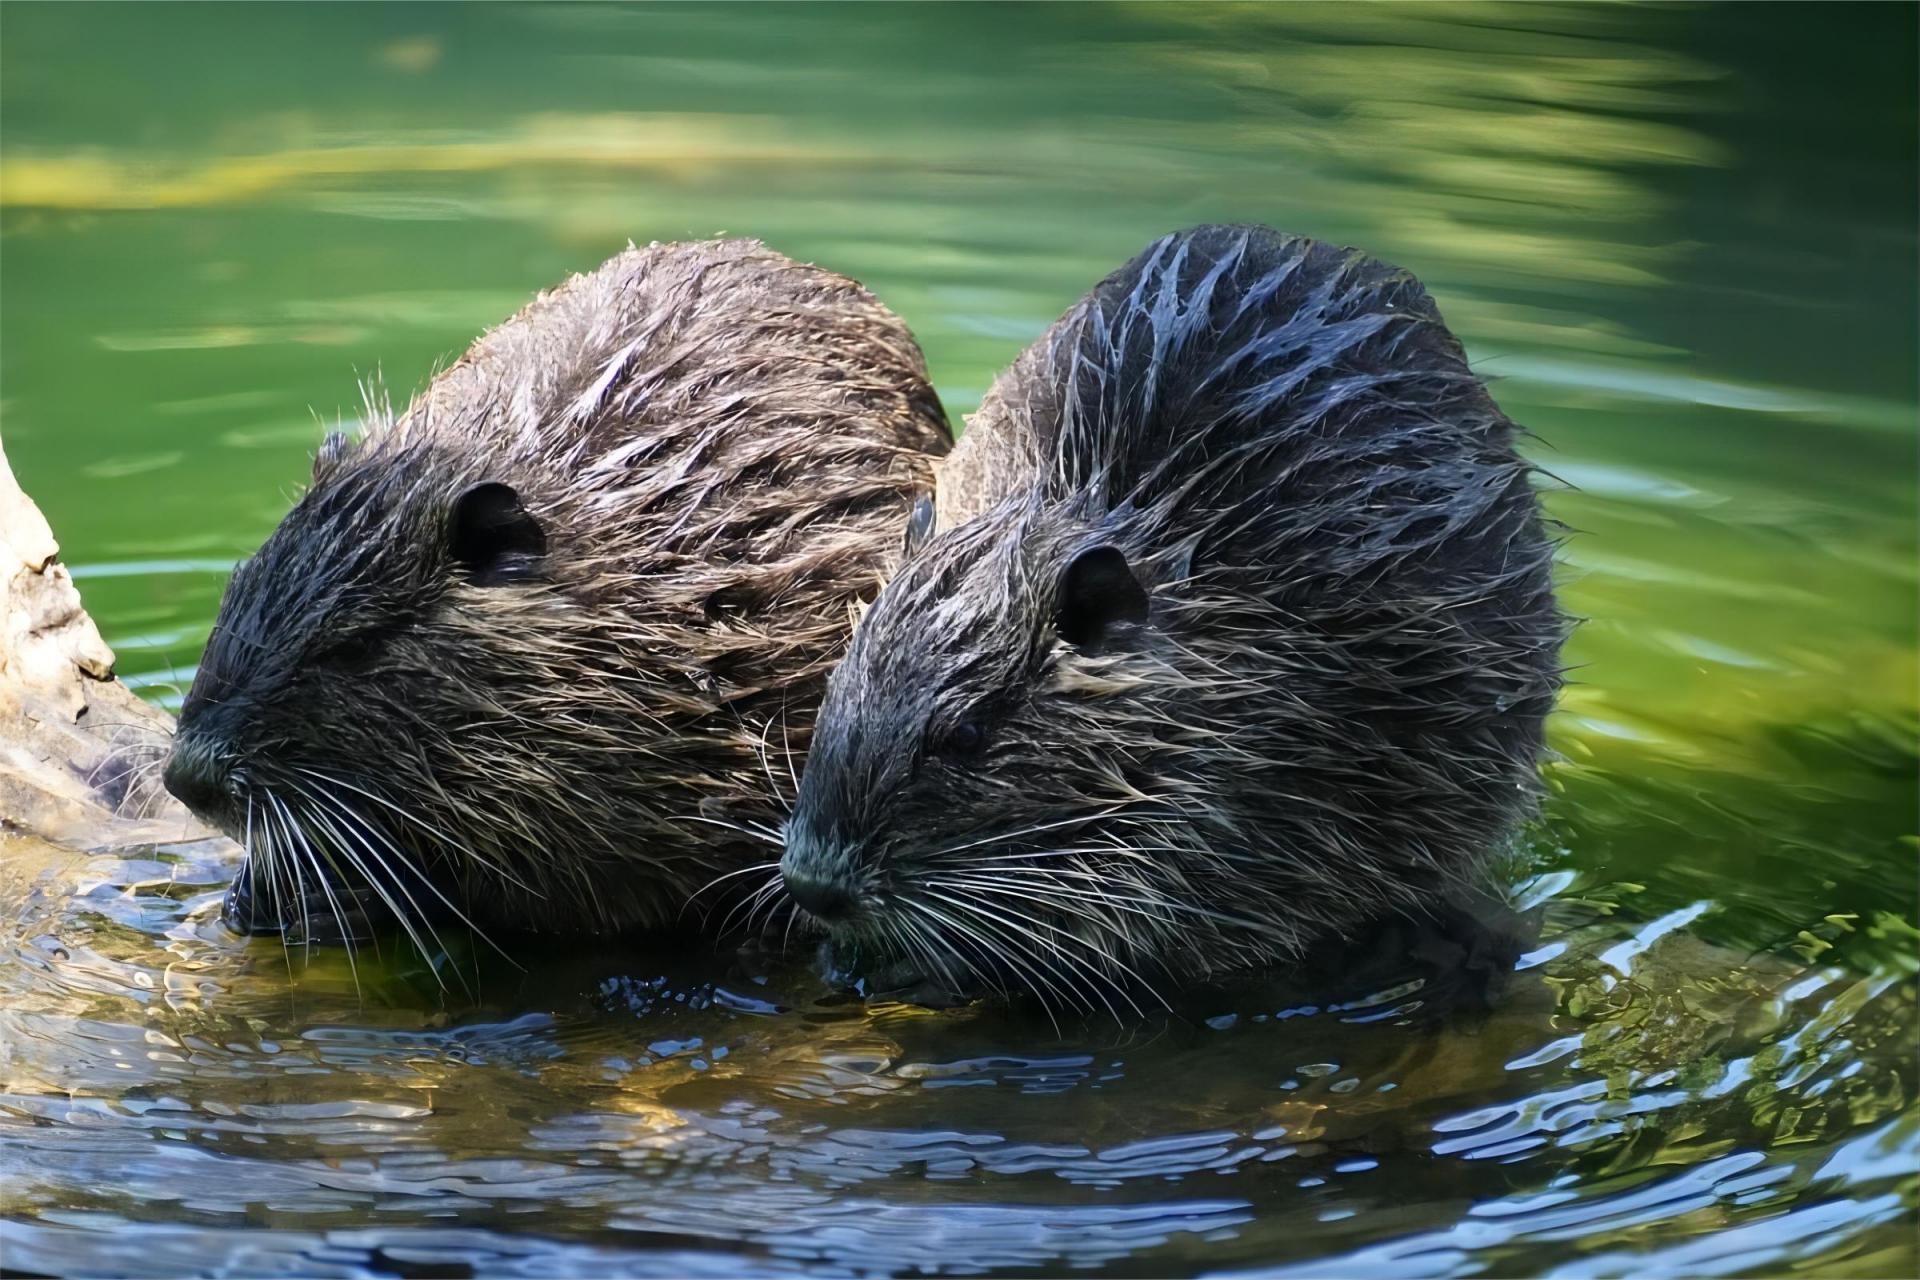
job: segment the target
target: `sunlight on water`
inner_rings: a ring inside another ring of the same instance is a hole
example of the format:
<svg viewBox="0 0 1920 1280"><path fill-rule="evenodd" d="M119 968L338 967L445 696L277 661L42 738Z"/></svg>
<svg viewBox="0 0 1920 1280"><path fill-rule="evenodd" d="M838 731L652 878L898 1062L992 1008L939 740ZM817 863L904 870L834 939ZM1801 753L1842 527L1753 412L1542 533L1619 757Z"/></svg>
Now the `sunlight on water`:
<svg viewBox="0 0 1920 1280"><path fill-rule="evenodd" d="M1185 1016L1125 1028L827 998L802 967L597 952L526 958L305 955L227 935L217 915L232 864L208 844L94 855L0 834L0 1164L7 1266L31 1272L458 1274L895 1272L1083 1268L1218 1275L1912 1273L1920 1167L1915 990L1915 274L1912 10L1856 11L1848 29L1807 11L1514 6L1195 5L1166 8L476 8L6 9L0 100L0 364L8 455L53 526L130 685L170 706L189 682L227 574L283 513L324 430L359 416L364 378L400 396L531 293L633 241L741 232L861 278L914 326L951 412L972 410L999 367L1091 283L1160 232L1198 220L1251 219L1363 246L1424 278L1547 472L1577 636L1524 897L1540 931L1492 1012L1465 1013L1427 976L1339 995L1249 986Z"/></svg>

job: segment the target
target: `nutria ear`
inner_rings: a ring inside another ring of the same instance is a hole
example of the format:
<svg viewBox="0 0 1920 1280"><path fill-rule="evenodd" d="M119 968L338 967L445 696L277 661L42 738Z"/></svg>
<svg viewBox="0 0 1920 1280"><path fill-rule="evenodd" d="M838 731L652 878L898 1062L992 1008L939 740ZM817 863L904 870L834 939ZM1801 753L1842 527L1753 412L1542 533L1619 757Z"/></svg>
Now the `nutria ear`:
<svg viewBox="0 0 1920 1280"><path fill-rule="evenodd" d="M1078 552L1067 564L1060 584L1056 626L1061 639L1078 648L1096 647L1115 624L1145 622L1149 609L1149 596L1132 571L1123 552L1110 545L1100 545Z"/></svg>
<svg viewBox="0 0 1920 1280"><path fill-rule="evenodd" d="M910 557L918 551L933 534L936 521L936 509L931 496L922 496L915 504L910 515L904 538L903 549L905 555Z"/></svg>
<svg viewBox="0 0 1920 1280"><path fill-rule="evenodd" d="M510 486L500 482L485 482L469 487L456 498L449 520L449 548L454 560L465 567L475 585L496 586L533 577L533 561L547 551L546 533L535 517L522 507L518 493Z"/></svg>

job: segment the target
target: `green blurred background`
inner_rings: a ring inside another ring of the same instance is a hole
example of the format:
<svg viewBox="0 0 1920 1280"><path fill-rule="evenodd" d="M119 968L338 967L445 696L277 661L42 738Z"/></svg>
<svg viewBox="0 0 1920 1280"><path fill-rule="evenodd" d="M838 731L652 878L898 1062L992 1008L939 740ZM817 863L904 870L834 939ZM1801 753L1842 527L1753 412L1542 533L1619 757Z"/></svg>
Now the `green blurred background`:
<svg viewBox="0 0 1920 1280"><path fill-rule="evenodd" d="M0 420L16 473L45 510L130 683L170 705L189 679L227 571L283 514L323 431L358 414L362 379L381 378L398 399L534 292L634 241L743 233L861 279L913 326L957 426L1004 363L1092 282L1161 232L1203 220L1253 220L1367 248L1420 274L1552 474L1551 511L1577 531L1564 552L1564 599L1581 616L1537 855L1550 882L1633 923L1684 912L1687 933L1746 954L1910 976L1915 905L1916 561L1916 10L1912 5L1121 5L1115 6L13 5L0 9ZM1679 1163L1801 1132L1749 1117ZM1871 1066L1904 1112L1915 1082L1884 1044ZM1826 1141L1890 1114L1883 1105L1830 1120ZM1575 1247L1545 1245L1498 1265L1546 1266ZM1451 1193L1401 1168L1407 1203ZM1615 1171L1655 1158L1623 1138ZM1892 1016L1911 1049L1911 1003Z"/></svg>

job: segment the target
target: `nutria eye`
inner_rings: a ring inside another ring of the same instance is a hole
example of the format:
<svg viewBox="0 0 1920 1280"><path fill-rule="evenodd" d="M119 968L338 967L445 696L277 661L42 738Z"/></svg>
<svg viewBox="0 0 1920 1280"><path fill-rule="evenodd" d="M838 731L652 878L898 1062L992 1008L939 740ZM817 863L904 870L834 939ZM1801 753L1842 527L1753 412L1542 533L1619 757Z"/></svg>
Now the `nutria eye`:
<svg viewBox="0 0 1920 1280"><path fill-rule="evenodd" d="M327 662L338 669L353 673L363 672L371 668L379 656L381 648L379 637L371 633L361 633L344 639L329 647L322 656Z"/></svg>
<svg viewBox="0 0 1920 1280"><path fill-rule="evenodd" d="M962 757L975 755L985 748L987 736L984 727L976 721L966 720L958 723L950 729L942 743L943 750L946 754Z"/></svg>

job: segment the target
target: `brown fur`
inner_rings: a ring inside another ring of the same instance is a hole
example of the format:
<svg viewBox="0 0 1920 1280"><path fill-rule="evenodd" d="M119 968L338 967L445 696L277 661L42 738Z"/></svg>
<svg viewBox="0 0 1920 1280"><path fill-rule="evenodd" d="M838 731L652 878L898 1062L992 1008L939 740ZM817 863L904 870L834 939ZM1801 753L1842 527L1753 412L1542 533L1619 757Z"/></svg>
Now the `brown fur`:
<svg viewBox="0 0 1920 1280"><path fill-rule="evenodd" d="M380 898L404 918L451 910L486 926L598 932L668 922L712 879L772 858L788 753L804 749L829 668L843 650L853 615L893 566L906 514L949 442L943 415L910 332L860 285L743 240L634 248L549 292L477 342L394 422L373 411L365 440L323 446L311 488L232 582L184 712L167 779L176 793L248 844L270 925L316 905L316 888Z"/></svg>

